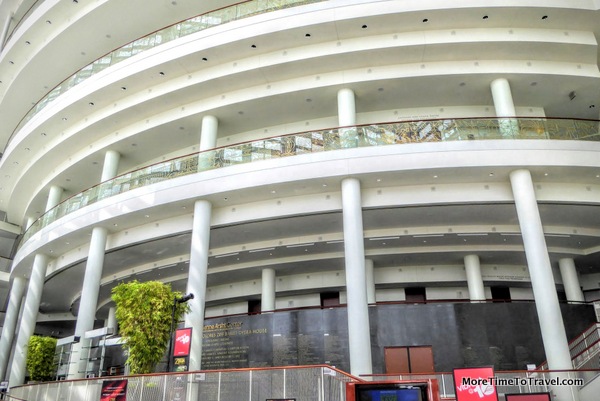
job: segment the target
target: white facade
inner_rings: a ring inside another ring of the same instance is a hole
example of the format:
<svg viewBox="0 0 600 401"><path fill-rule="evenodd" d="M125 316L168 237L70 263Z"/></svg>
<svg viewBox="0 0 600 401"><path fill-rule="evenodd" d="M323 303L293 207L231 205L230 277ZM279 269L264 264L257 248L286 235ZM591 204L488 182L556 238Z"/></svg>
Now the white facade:
<svg viewBox="0 0 600 401"><path fill-rule="evenodd" d="M352 373L370 373L369 356L352 344L368 341L367 295L379 302L405 301L407 287L425 287L427 300L490 300L494 287L509 287L512 299L533 299L548 309L539 310L545 349L552 369L570 369L556 291L597 293L600 268L600 139L598 124L600 105L599 37L600 3L590 0L457 1L317 1L271 10L260 0L233 7L234 1L47 1L35 2L0 2L1 51L0 56L0 209L24 237L5 257L13 261L0 288L5 298L12 287L23 293L23 279L30 282L23 302L8 302L11 328L21 303L35 303L31 289L44 287L37 305L37 331L63 337L91 328L109 315L111 288L123 280L160 280L196 294L191 309L206 310L206 317L248 312L248 302L266 298L268 310L321 305L321 293L338 292L355 317L353 332L366 328L351 344ZM0 360L0 370L14 382L23 381L22 351L16 350L12 368L7 356ZM177 32L196 31L171 40L169 25L197 15L205 15L178 25ZM31 285L36 267L45 260L44 280ZM361 282L371 282L364 259L371 261L374 293ZM1 335L12 344L24 343L8 329ZM201 368L201 353L192 351L193 368ZM24 313L17 329L34 324ZM567 267L564 287L558 260ZM244 16L251 9L257 13L227 21L233 15ZM182 158L202 150L200 157ZM12 244L15 233L5 235Z"/></svg>

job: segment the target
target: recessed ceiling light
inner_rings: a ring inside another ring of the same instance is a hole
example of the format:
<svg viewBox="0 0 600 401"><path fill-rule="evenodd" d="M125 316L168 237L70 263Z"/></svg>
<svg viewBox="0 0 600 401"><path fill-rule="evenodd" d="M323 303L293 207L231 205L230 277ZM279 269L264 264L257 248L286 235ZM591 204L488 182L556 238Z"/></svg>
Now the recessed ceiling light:
<svg viewBox="0 0 600 401"><path fill-rule="evenodd" d="M252 43L251 48L257 48L257 47L254 43L253 45Z"/></svg>
<svg viewBox="0 0 600 401"><path fill-rule="evenodd" d="M159 71L159 75L164 76L165 76L165 73L161 71L160 73Z"/></svg>
<svg viewBox="0 0 600 401"><path fill-rule="evenodd" d="M595 105L593 104L589 106L590 109L595 108Z"/></svg>
<svg viewBox="0 0 600 401"><path fill-rule="evenodd" d="M379 182L383 181L379 178L375 181Z"/></svg>
<svg viewBox="0 0 600 401"><path fill-rule="evenodd" d="M485 20L489 18L489 16L487 15L485 15L481 18Z"/></svg>
<svg viewBox="0 0 600 401"><path fill-rule="evenodd" d="M438 175L434 175L433 178L436 179L438 178Z"/></svg>
<svg viewBox="0 0 600 401"><path fill-rule="evenodd" d="M29 45L32 43L29 41L24 42L28 45Z"/></svg>
<svg viewBox="0 0 600 401"><path fill-rule="evenodd" d="M491 177L495 176L494 175L493 171L492 173L489 173L490 178Z"/></svg>
<svg viewBox="0 0 600 401"><path fill-rule="evenodd" d="M538 83L534 81L535 82L531 82L530 85L531 86L537 86Z"/></svg>
<svg viewBox="0 0 600 401"><path fill-rule="evenodd" d="M209 60L205 57L204 58L203 56L202 61L206 61L205 62Z"/></svg>
<svg viewBox="0 0 600 401"><path fill-rule="evenodd" d="M426 18L422 20L423 23L427 23L429 20Z"/></svg>
<svg viewBox="0 0 600 401"><path fill-rule="evenodd" d="M365 25L362 25L362 29L366 29L368 27L365 23Z"/></svg>
<svg viewBox="0 0 600 401"><path fill-rule="evenodd" d="M89 102L88 105L90 106L94 106L95 105L94 102Z"/></svg>
<svg viewBox="0 0 600 401"><path fill-rule="evenodd" d="M128 89L124 86L122 86L121 89L122 90L124 91Z"/></svg>
<svg viewBox="0 0 600 401"><path fill-rule="evenodd" d="M541 19L544 20L548 19L548 17L549 16L545 15L544 16L543 15Z"/></svg>
<svg viewBox="0 0 600 401"><path fill-rule="evenodd" d="M43 136L46 136L46 133L43 132L39 135Z"/></svg>
<svg viewBox="0 0 600 401"><path fill-rule="evenodd" d="M311 34L310 33L306 33L305 36L306 37L311 37Z"/></svg>
<svg viewBox="0 0 600 401"><path fill-rule="evenodd" d="M48 24L52 24L53 23L49 20L46 20L47 25Z"/></svg>
<svg viewBox="0 0 600 401"><path fill-rule="evenodd" d="M272 190L271 193L274 194L277 192L274 190Z"/></svg>

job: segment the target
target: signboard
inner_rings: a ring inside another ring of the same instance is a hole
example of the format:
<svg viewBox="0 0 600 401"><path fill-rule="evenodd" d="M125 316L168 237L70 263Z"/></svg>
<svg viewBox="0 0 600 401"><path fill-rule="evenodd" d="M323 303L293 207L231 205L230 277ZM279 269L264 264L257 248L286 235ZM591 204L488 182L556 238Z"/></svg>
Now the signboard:
<svg viewBox="0 0 600 401"><path fill-rule="evenodd" d="M480 367L478 368L459 368L453 370L454 381L456 393L456 401L498 401L498 396L496 391L494 373L493 367Z"/></svg>
<svg viewBox="0 0 600 401"><path fill-rule="evenodd" d="M550 393L530 393L510 394L506 394L505 397L506 401L551 401Z"/></svg>
<svg viewBox="0 0 600 401"><path fill-rule="evenodd" d="M172 367L173 365L173 370L171 371L178 372L183 372L188 371L189 359L189 357L174 357Z"/></svg>
<svg viewBox="0 0 600 401"><path fill-rule="evenodd" d="M127 379L121 379L119 380L109 380L103 381L102 386L101 392L100 401L126 401L127 387Z"/></svg>
<svg viewBox="0 0 600 401"><path fill-rule="evenodd" d="M174 357L179 357L188 356L190 352L191 344L192 328L184 328L182 329L177 329L175 333L175 338L173 354Z"/></svg>

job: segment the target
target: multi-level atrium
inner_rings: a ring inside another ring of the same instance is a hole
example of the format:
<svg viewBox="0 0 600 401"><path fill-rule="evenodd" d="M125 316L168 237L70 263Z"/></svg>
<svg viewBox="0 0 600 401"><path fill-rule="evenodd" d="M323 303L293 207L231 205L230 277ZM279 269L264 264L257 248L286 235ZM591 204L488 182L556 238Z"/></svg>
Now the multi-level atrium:
<svg viewBox="0 0 600 401"><path fill-rule="evenodd" d="M200 347L203 325L227 320L218 316L280 310L274 313L242 317L246 327L263 326L275 347L275 334L318 333L315 360L331 362L323 326L339 333L339 366L356 374L385 371L385 347L430 346L436 370L482 363L515 370L547 359L551 369L569 369L567 341L595 320L590 302L600 296L600 142L599 1L496 0L480 1L257 0L240 3L224 0L0 1L0 208L2 215L0 294L6 311L0 347L0 375L22 384L27 340L33 332L63 338L114 323L111 289L120 282L156 280L171 283L174 289L195 294L185 325L194 328L190 369L202 368ZM299 362L275 358L273 350L236 360L234 367ZM335 310L334 324L325 310L315 309L311 318L300 308L345 305ZM72 362L66 378L84 377L86 369ZM484 303L487 299L535 302ZM83 352L84 341L74 345L74 352Z"/></svg>

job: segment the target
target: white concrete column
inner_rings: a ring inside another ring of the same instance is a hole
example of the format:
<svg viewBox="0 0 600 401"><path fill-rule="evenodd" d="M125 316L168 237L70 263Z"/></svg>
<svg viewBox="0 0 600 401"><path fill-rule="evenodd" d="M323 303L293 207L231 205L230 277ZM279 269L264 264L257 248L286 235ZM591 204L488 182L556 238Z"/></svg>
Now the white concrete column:
<svg viewBox="0 0 600 401"><path fill-rule="evenodd" d="M478 255L468 255L464 257L465 269L467 278L467 282L469 291L469 296L471 301L484 301L486 300L482 276L481 272L480 261Z"/></svg>
<svg viewBox="0 0 600 401"><path fill-rule="evenodd" d="M573 368L567 339L548 253L531 175L529 171L525 169L510 172L510 179L525 250L542 338L549 369L554 370L569 370ZM577 401L578 397L572 398L570 388L566 386L551 388L557 397L557 401ZM561 376L557 372L556 376Z"/></svg>
<svg viewBox="0 0 600 401"><path fill-rule="evenodd" d="M118 327L118 323L116 317L116 306L115 308L114 306L109 308L109 312L105 324L106 327L114 329L113 330L113 334L117 334Z"/></svg>
<svg viewBox="0 0 600 401"><path fill-rule="evenodd" d="M356 125L356 115L355 96L354 92L350 89L345 88L338 91L337 95L338 109L338 123L340 127L349 127L340 129L340 144L342 148L352 148L358 146L358 140L356 128L350 126Z"/></svg>
<svg viewBox="0 0 600 401"><path fill-rule="evenodd" d="M508 81L503 78L493 80L491 84L491 90L495 109L497 117L511 117L516 116L516 112L512 96L510 85Z"/></svg>
<svg viewBox="0 0 600 401"><path fill-rule="evenodd" d="M369 259L365 259L365 269L366 279L367 301L368 304L376 304L376 294L374 278L374 264L373 260Z"/></svg>
<svg viewBox="0 0 600 401"><path fill-rule="evenodd" d="M349 349L351 374L355 375L372 374L372 366L369 315L368 310L365 264L364 241L360 182L354 178L347 178L342 181L342 201L346 280L348 325L349 333Z"/></svg>
<svg viewBox="0 0 600 401"><path fill-rule="evenodd" d="M25 288L26 280L21 277L15 277L10 288L9 300L4 320L4 324L2 329L2 333L0 337L0 381L5 380L8 366L9 358L13 342L22 300Z"/></svg>
<svg viewBox="0 0 600 401"><path fill-rule="evenodd" d="M275 270L271 268L262 268L262 284L261 307L261 312L274 311L275 309L276 285L276 279Z"/></svg>
<svg viewBox="0 0 600 401"><path fill-rule="evenodd" d="M120 159L120 154L117 152L112 150L108 150L105 154L104 162L101 176L100 183L111 179L117 176L119 163Z"/></svg>
<svg viewBox="0 0 600 401"><path fill-rule="evenodd" d="M45 278L48 262L47 256L42 254L37 254L34 259L30 278L21 318L15 347L14 356L9 379L11 387L24 384L26 369L27 346L30 338L34 333L38 316Z"/></svg>
<svg viewBox="0 0 600 401"><path fill-rule="evenodd" d="M106 229L102 227L95 227L92 232L89 249L88 257L85 270L80 302L74 336L80 336L80 342L73 345L71 361L77 361L69 366L68 379L77 379L84 378L87 365L88 346L90 341L84 339L85 332L93 330L96 317L96 312L101 279L108 233Z"/></svg>
<svg viewBox="0 0 600 401"><path fill-rule="evenodd" d="M50 188L45 210L46 212L58 205L61 201L62 196L64 189L56 185L52 185Z"/></svg>
<svg viewBox="0 0 600 401"><path fill-rule="evenodd" d="M203 151L215 148L217 143L218 127L218 119L212 115L208 115L203 117L202 121L201 130L199 149L201 151Z"/></svg>
<svg viewBox="0 0 600 401"><path fill-rule="evenodd" d="M208 115L203 117L202 121L199 148L200 152L198 162L198 171L203 171L211 169L214 167L215 151L209 151L217 146L218 126L218 118Z"/></svg>
<svg viewBox="0 0 600 401"><path fill-rule="evenodd" d="M575 264L573 258L563 258L559 260L559 266L564 287L567 299L567 301L572 302L585 302L584 296L580 286L579 279Z"/></svg>
<svg viewBox="0 0 600 401"><path fill-rule="evenodd" d="M189 273L186 293L193 293L195 298L188 302L192 311L185 316L185 327L192 327L192 340L189 361L189 371L201 370L202 342L206 294L206 290L208 266L208 260L212 207L211 203L205 200L199 200L195 202L194 210L190 257Z"/></svg>
<svg viewBox="0 0 600 401"><path fill-rule="evenodd" d="M509 83L506 79L502 78L493 80L491 84L491 90L495 109L497 117L512 117L516 116L516 112ZM519 129L517 120L513 118L502 118L498 120L500 132L502 136L511 137L518 137L519 133Z"/></svg>

